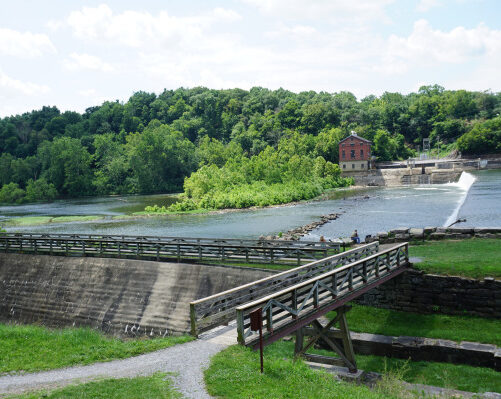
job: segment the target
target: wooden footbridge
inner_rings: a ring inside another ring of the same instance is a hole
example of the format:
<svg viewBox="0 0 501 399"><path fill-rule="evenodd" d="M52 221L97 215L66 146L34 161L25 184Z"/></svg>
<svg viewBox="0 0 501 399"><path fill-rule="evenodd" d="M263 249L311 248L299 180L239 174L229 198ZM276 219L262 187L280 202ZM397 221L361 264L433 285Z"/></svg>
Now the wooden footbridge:
<svg viewBox="0 0 501 399"><path fill-rule="evenodd" d="M237 288L195 301L191 303L191 316L192 334L197 335L201 332L236 317L237 323L238 343L255 348L259 345L258 334L251 330L250 314L256 311L262 312L264 323L264 346L295 332L296 338L295 354L311 361L347 366L353 373L357 368L345 313L350 309L347 303L375 287L404 272L409 266L408 243L402 243L381 251L377 242L343 252ZM319 339L323 340L339 357L330 357L308 354L307 350L313 346ZM318 320L331 311L337 312L325 326ZM304 343L304 335L311 336L308 342ZM338 323L339 329L332 329Z"/></svg>

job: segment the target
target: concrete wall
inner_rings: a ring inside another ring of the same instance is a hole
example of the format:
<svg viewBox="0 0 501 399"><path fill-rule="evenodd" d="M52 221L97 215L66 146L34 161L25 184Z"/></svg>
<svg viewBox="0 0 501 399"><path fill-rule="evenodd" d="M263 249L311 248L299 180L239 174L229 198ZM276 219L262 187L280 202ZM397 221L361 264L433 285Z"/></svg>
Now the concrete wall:
<svg viewBox="0 0 501 399"><path fill-rule="evenodd" d="M133 260L89 258L72 258L15 254L0 254L0 322L38 323L49 326L89 326L118 335L162 335L189 331L189 302L207 296L268 276L273 273L256 269L167 263Z"/></svg>
<svg viewBox="0 0 501 399"><path fill-rule="evenodd" d="M437 313L463 315L465 314L493 318L501 318L501 281L490 278L479 280L458 277L431 275L415 270L404 273L365 294L355 302L365 305L379 307L408 312L425 313Z"/></svg>
<svg viewBox="0 0 501 399"><path fill-rule="evenodd" d="M358 171L367 171L369 168L369 161L365 160L354 160L350 161L341 161L339 165L341 169L343 172Z"/></svg>
<svg viewBox="0 0 501 399"><path fill-rule="evenodd" d="M363 172L358 170L357 172L350 172L351 165L347 164L347 169L342 169L342 175L345 177L353 177L356 185L363 186L386 186L391 187L396 186L420 184L440 184L457 181L462 173L461 170L425 168L425 174L423 174L421 169L413 168L379 169L371 170Z"/></svg>

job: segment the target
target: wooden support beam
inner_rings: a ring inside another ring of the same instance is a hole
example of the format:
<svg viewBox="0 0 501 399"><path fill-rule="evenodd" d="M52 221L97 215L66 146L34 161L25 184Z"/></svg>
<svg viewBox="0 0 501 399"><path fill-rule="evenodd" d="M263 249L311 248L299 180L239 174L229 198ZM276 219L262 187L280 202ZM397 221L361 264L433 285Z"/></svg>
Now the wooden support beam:
<svg viewBox="0 0 501 399"><path fill-rule="evenodd" d="M296 331L295 357L302 357L309 361L333 365L339 365L346 366L352 374L357 371L356 360L346 318L346 312L350 310L352 306L343 306L337 309L337 315L325 327L316 319L311 323L312 328L305 329L301 328ZM305 352L314 345L321 338L340 358L316 355ZM304 345L304 335L311 335L310 340ZM334 341L334 337L342 339L342 348L338 343ZM340 329L335 331L331 329L338 322Z"/></svg>

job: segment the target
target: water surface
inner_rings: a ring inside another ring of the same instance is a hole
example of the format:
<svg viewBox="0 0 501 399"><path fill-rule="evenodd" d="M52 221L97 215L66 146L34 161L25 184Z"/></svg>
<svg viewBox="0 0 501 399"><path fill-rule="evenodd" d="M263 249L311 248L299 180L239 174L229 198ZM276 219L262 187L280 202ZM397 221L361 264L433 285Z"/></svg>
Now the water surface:
<svg viewBox="0 0 501 399"><path fill-rule="evenodd" d="M442 226L452 219L467 218L467 226L501 226L501 170L471 172L463 176L460 182L451 184L414 186L393 188L370 188L362 191L344 190L335 193L328 200L255 210L245 210L212 214L199 214L173 215L145 218L115 220L111 217L143 209L147 205L155 204L166 205L176 200L171 196L144 196L110 197L60 201L49 204L41 204L0 207L0 219L21 216L105 215L103 220L90 222L50 224L35 226L11 227L7 231L107 234L242 238L256 238L262 235L274 234L298 227L319 219L322 214L339 213L340 217L312 232L305 238L317 240L321 234L329 238L350 237L352 230L357 229L361 237L397 227L411 227Z"/></svg>

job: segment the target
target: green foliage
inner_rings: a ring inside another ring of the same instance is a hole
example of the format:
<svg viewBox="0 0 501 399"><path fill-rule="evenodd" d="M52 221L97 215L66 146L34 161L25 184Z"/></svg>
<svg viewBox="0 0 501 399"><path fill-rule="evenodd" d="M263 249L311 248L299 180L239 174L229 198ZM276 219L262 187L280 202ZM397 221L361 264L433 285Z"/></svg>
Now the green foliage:
<svg viewBox="0 0 501 399"><path fill-rule="evenodd" d="M180 202L172 205L169 209L173 211L200 209L246 208L254 206L266 206L286 203L314 198L327 189L348 185L351 181L340 177L341 172L339 167L320 156L314 158L315 138L296 134L289 139L284 138L280 141L278 151L269 146L260 153L249 158L245 156L235 157L228 160L224 166L219 167L214 164L202 166L199 170L186 179L184 185L184 199Z"/></svg>
<svg viewBox="0 0 501 399"><path fill-rule="evenodd" d="M13 396L12 399L37 399L41 398L56 399L76 398L97 399L120 399L124 398L133 399L181 399L183 396L176 390L172 386L171 380L163 373L157 373L151 376L130 378L110 379L65 387L48 392L44 391L29 393L18 396Z"/></svg>
<svg viewBox="0 0 501 399"><path fill-rule="evenodd" d="M423 138L430 137L435 146L452 145L459 136L458 149L466 154L476 154L500 151L499 115L501 111L501 94L487 92L451 91L437 85L422 86L418 92L406 95L385 92L380 97L368 96L360 101L351 93L302 92L297 94L283 89L273 90L257 87L250 89L215 90L199 87L189 89L165 90L159 95L142 91L133 94L127 102L107 101L100 106L90 107L81 114L69 111L62 113L55 107L47 107L27 113L0 119L0 187L15 182L19 189L26 190L30 180L37 181L42 177L55 188L59 197L115 194L168 192L180 190L186 177L199 168L214 166L225 169L227 163L243 163L242 158L250 159L272 149L290 157L297 155L299 159L290 162L305 166L302 157L310 157L310 163L319 156L334 164L339 162L338 143L353 130L374 143L372 154L381 160L404 159L413 154L412 148L421 145ZM267 185L281 182L277 175L282 171L274 167L264 180ZM246 179L246 184L251 184L257 178ZM46 192L48 199L53 193ZM247 166L254 166L253 160Z"/></svg>
<svg viewBox="0 0 501 399"><path fill-rule="evenodd" d="M126 151L130 160L130 167L135 178L138 191L145 193L162 192L171 191L182 184L183 178L194 170L196 164L194 156L195 146L179 132L166 125L153 124L140 133L131 134L127 138Z"/></svg>
<svg viewBox="0 0 501 399"><path fill-rule="evenodd" d="M26 195L25 199L27 202L46 201L51 201L55 199L58 194L56 189L54 185L50 183L49 184L45 178L41 178L35 181L30 179L27 184L26 191Z"/></svg>
<svg viewBox="0 0 501 399"><path fill-rule="evenodd" d="M81 364L89 364L100 361L125 358L161 349L192 340L190 336L183 336L149 339L151 338L122 340L108 337L94 330L87 328L50 329L38 326L28 326L0 324L0 340L2 344L0 348L0 373L22 370L26 372L52 369Z"/></svg>
<svg viewBox="0 0 501 399"><path fill-rule="evenodd" d="M11 183L3 185L0 191L0 203L16 203L18 204L23 202L25 195L25 191L21 189L17 183Z"/></svg>
<svg viewBox="0 0 501 399"><path fill-rule="evenodd" d="M501 151L501 117L496 118L475 124L473 128L458 139L457 144L458 150L466 154L474 154L497 153Z"/></svg>
<svg viewBox="0 0 501 399"><path fill-rule="evenodd" d="M43 175L49 183L53 184L57 191L62 194L73 197L88 194L91 182L91 171L90 166L91 160L91 156L85 147L81 144L80 140L67 137L60 137L51 142L47 141L43 142L38 150L38 156L44 170Z"/></svg>

